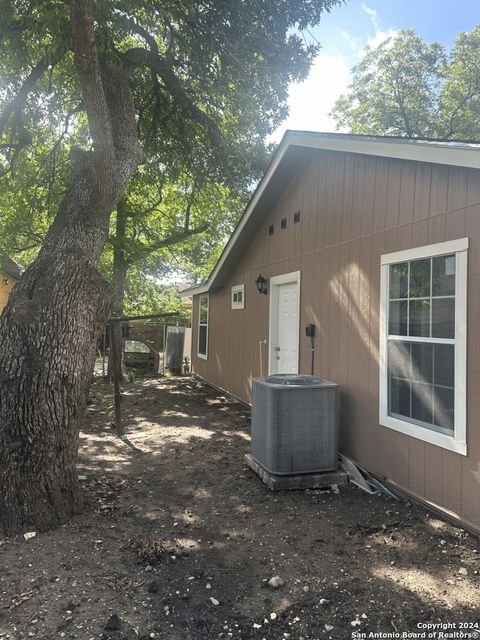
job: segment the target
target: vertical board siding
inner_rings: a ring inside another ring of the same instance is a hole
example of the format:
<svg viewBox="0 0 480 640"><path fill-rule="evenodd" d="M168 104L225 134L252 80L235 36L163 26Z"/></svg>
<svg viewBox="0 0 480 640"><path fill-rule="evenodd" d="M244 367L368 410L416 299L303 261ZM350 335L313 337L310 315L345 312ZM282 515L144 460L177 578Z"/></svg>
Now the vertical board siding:
<svg viewBox="0 0 480 640"><path fill-rule="evenodd" d="M444 464L443 465L442 500L438 502L443 505L446 509L458 514L462 514L462 462L461 457L452 452L445 450L443 453ZM473 521L475 518L469 518Z"/></svg>
<svg viewBox="0 0 480 640"><path fill-rule="evenodd" d="M467 203L468 181L468 173L464 168L458 167L450 167L449 172L447 203L447 212L452 212L458 209L465 208Z"/></svg>
<svg viewBox="0 0 480 640"><path fill-rule="evenodd" d="M396 159L388 159L387 192L386 215L386 220L385 229L397 227L398 223L400 196L401 170L401 161Z"/></svg>
<svg viewBox="0 0 480 640"><path fill-rule="evenodd" d="M444 476L443 472L444 458L443 454L444 450L428 443L425 446L425 497L429 500L435 503L441 503L444 491L443 484L443 480Z"/></svg>
<svg viewBox="0 0 480 640"><path fill-rule="evenodd" d="M414 200L414 208L413 217L415 221L422 220L428 218L431 187L431 165L427 164L419 164L417 167L416 174Z"/></svg>
<svg viewBox="0 0 480 640"><path fill-rule="evenodd" d="M373 202L373 225L372 232L376 233L385 228L386 221L387 201L388 179L388 159L384 158L377 158L376 163L375 186L374 192L372 192Z"/></svg>
<svg viewBox="0 0 480 640"><path fill-rule="evenodd" d="M467 200L466 207L470 207L476 205L480 202L480 182L477 170L469 169L467 177Z"/></svg>
<svg viewBox="0 0 480 640"><path fill-rule="evenodd" d="M368 423L371 419L370 411L376 400L370 395L370 363L372 355L372 348L375 352L375 344L372 345L370 330L370 302L371 298L370 275L372 244L372 237L362 238L359 244L358 263L358 296L359 300L358 309L358 355L356 363L358 392L356 406L357 410L356 417L357 423L355 427L359 451L359 457L364 460L368 459L369 451L369 439L364 437L363 422Z"/></svg>
<svg viewBox="0 0 480 640"><path fill-rule="evenodd" d="M352 154L345 154L345 166L343 192L343 198L341 216L341 224L340 241L344 242L349 240L351 236L354 193L355 158Z"/></svg>
<svg viewBox="0 0 480 640"><path fill-rule="evenodd" d="M0 271L0 314L6 305L8 301L11 292L16 282L10 277Z"/></svg>
<svg viewBox="0 0 480 640"><path fill-rule="evenodd" d="M479 319L480 297L480 202L466 209L466 234L470 239L468 275L468 313L467 320L468 326L467 359L467 417L468 421L467 442L469 450L469 456L461 458L461 512L464 517L476 523L480 522L479 478L480 474L480 395L478 391L480 376L480 342Z"/></svg>
<svg viewBox="0 0 480 640"><path fill-rule="evenodd" d="M363 224L362 215L363 217L363 197L366 186L365 181L365 167L367 159L363 156L356 156L355 161L355 171L354 176L353 199L352 223L351 232L351 238L360 237Z"/></svg>
<svg viewBox="0 0 480 640"><path fill-rule="evenodd" d="M432 165L431 182L430 205L429 215L430 217L446 213L447 209L447 200L449 176L449 167L441 165Z"/></svg>
<svg viewBox="0 0 480 640"><path fill-rule="evenodd" d="M396 432L389 445L389 449L394 455L393 461L389 457L389 464L393 462L393 466L389 473L394 481L400 485L400 486L409 487L410 471L410 465L409 438L403 434Z"/></svg>
<svg viewBox="0 0 480 640"><path fill-rule="evenodd" d="M197 374L246 401L250 401L251 378L268 372L268 345L259 344L269 338L269 295L258 295L254 282L260 272L267 278L296 270L301 272L301 299L299 359L300 373L310 373L311 347L304 330L306 324L314 323L316 328L314 373L318 376L338 382L340 391L340 445L344 451L370 470L480 526L480 427L480 395L476 392L480 379L480 333L478 329L480 308L480 171L476 170L334 152L308 153L286 186L226 285L210 293L209 348L208 361L196 357L198 337L198 296L194 298L192 366ZM380 256L389 252L464 237L470 237L469 262L468 336L468 456L462 456L381 426L378 421L379 355L379 306ZM245 283L245 310L231 310L231 286ZM300 210L301 221L294 225L293 214ZM282 217L287 219L287 229L280 229ZM275 229L273 236L267 234L271 223Z"/></svg>
<svg viewBox="0 0 480 640"><path fill-rule="evenodd" d="M408 161L401 161L401 168L400 196L399 201L399 215L398 224L400 225L410 224L413 220L414 202L416 179L416 164Z"/></svg>

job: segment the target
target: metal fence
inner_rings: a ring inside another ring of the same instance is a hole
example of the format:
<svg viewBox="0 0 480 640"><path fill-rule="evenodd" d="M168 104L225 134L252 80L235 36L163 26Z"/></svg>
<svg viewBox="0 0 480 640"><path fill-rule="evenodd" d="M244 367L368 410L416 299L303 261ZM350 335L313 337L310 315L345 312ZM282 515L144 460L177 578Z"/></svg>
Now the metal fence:
<svg viewBox="0 0 480 640"><path fill-rule="evenodd" d="M137 373L147 373L151 375L164 375L168 372L180 375L190 372L191 354L191 342L192 332L191 327L161 322L151 322L129 321L122 324L122 331L124 342L124 351L123 355L126 371L133 370ZM108 361L110 348L107 332L100 342L94 375L106 377L109 371ZM150 370L151 362L155 362L154 369Z"/></svg>

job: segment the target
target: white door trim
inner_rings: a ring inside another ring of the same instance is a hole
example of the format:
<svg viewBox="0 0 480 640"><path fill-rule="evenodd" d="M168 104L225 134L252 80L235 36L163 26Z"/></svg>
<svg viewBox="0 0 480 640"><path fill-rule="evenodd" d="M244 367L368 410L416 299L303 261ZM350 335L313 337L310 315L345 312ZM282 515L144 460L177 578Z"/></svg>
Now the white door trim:
<svg viewBox="0 0 480 640"><path fill-rule="evenodd" d="M298 346L297 367L297 371L299 371L299 363L298 359L299 355L300 321L300 294L301 290L300 286L301 274L300 270L289 273L271 277L269 282L270 294L269 317L269 350L268 371L270 376L275 370L276 359L275 358L276 354L273 350L277 339L277 324L276 320L278 316L278 286L285 284L296 283L298 288L297 305L297 316L298 320L296 328L296 341Z"/></svg>

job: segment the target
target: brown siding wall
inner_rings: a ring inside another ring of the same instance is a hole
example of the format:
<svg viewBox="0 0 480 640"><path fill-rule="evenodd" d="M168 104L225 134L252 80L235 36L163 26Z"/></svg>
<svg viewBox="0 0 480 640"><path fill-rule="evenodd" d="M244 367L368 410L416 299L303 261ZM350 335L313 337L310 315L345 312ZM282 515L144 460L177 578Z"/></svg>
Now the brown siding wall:
<svg viewBox="0 0 480 640"><path fill-rule="evenodd" d="M11 291L15 283L15 281L10 277L0 272L0 313L1 313L7 302Z"/></svg>
<svg viewBox="0 0 480 640"><path fill-rule="evenodd" d="M260 375L260 348L264 354L263 363L267 366L267 348L258 344L268 337L268 297L256 294L254 282L260 272L266 277L301 270L300 372L310 373L309 341L304 334L304 324L315 323L317 327L315 374L339 382L341 392L340 447L365 467L392 480L417 495L444 507L480 527L480 362L480 171L336 152L317 152L307 157L283 192L226 286L210 294L209 343L208 361L196 358L198 295L194 303L193 369L199 375L244 400L249 401L252 376ZM386 253L466 236L470 238L469 256L467 434L468 456L462 456L378 425L378 386L380 256ZM243 282L245 286L245 310L230 310L230 287ZM293 212L301 211L301 222L293 225ZM280 230L280 219L287 217L287 229ZM275 224L275 235L268 236L268 226Z"/></svg>

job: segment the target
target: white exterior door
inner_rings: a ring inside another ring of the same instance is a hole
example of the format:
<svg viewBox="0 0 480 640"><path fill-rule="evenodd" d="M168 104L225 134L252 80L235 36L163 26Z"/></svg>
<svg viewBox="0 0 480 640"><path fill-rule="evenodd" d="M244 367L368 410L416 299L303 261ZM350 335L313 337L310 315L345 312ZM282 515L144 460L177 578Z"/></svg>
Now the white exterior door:
<svg viewBox="0 0 480 640"><path fill-rule="evenodd" d="M275 277L270 280L271 294L270 317L270 374L281 373L298 373L299 322L299 291L300 287L299 272Z"/></svg>

